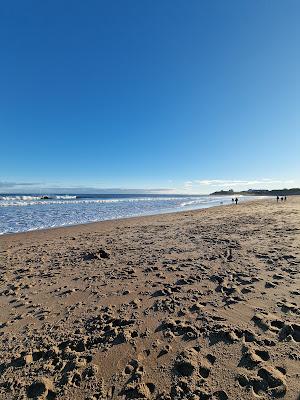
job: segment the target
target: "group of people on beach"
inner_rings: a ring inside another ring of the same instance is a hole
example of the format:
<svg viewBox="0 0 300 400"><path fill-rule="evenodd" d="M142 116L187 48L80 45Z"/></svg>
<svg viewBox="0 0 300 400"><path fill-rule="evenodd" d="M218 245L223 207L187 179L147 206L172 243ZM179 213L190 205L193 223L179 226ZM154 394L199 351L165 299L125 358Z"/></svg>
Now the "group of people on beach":
<svg viewBox="0 0 300 400"><path fill-rule="evenodd" d="M276 199L277 199L277 203L278 203L280 198L281 201L286 201L287 199L287 197L285 196L283 197L282 195L281 199L278 195Z"/></svg>
<svg viewBox="0 0 300 400"><path fill-rule="evenodd" d="M278 195L277 197L277 203L280 201L278 200L285 201L287 200L287 197L286 196L282 196L281 199ZM232 203L236 202L234 203L238 204L238 198L236 197L237 198L232 198Z"/></svg>
<svg viewBox="0 0 300 400"><path fill-rule="evenodd" d="M287 200L287 197L286 196L282 196L281 199L278 195L277 197L277 203L280 201L278 200L285 201ZM232 198L232 203L236 202L234 203L238 204L238 198L236 197L237 198Z"/></svg>

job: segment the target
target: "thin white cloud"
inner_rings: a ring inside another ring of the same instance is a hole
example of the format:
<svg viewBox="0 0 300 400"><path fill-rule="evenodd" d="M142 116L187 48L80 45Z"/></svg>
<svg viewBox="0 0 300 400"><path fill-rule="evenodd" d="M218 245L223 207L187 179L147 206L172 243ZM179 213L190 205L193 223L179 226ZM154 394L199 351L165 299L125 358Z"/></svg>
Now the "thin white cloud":
<svg viewBox="0 0 300 400"><path fill-rule="evenodd" d="M188 188L193 187L194 183L193 181L187 181L185 182L184 183L184 188Z"/></svg>
<svg viewBox="0 0 300 400"><path fill-rule="evenodd" d="M14 182L0 181L0 188L11 188L22 187L33 186L39 184L36 182Z"/></svg>
<svg viewBox="0 0 300 400"><path fill-rule="evenodd" d="M92 193L101 194L168 194L175 193L177 189L173 188L163 187L135 188L113 187L99 187L95 186L73 185L75 186L70 185L66 186L60 185L54 185L40 184L32 182L6 182L0 181L0 192L3 193L26 193L31 192L33 193L42 191L46 193L61 193L68 194L77 193L94 194Z"/></svg>
<svg viewBox="0 0 300 400"><path fill-rule="evenodd" d="M230 186L248 186L250 187L254 185L272 185L276 184L281 185L289 185L294 183L294 181L292 180L282 180L263 178L264 179L248 180L238 180L214 179L200 180L196 180L192 181L192 186L196 185L216 187ZM188 182L191 183L191 181Z"/></svg>

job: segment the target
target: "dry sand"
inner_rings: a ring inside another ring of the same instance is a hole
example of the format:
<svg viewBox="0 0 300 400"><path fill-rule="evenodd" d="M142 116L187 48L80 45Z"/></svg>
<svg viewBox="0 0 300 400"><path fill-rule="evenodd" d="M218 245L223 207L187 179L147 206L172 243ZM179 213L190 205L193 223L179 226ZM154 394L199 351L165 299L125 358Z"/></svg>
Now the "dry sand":
<svg viewBox="0 0 300 400"><path fill-rule="evenodd" d="M299 394L300 352L299 298L300 294L299 266L300 260L300 196L284 203L268 200L201 210L62 228L1 237L0 318L0 399L157 399L268 399L272 398L297 399Z"/></svg>

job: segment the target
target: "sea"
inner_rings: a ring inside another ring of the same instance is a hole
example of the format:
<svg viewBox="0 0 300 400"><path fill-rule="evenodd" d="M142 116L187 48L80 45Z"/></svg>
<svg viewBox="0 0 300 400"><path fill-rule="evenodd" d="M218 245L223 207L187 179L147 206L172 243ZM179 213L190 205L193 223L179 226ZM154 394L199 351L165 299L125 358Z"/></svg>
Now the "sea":
<svg viewBox="0 0 300 400"><path fill-rule="evenodd" d="M35 194L0 194L0 234L6 234L73 225L108 220L139 216L153 215L157 214L200 209L233 203L230 196L192 195L132 194L58 194L39 195ZM253 196L239 196L239 202L253 200Z"/></svg>

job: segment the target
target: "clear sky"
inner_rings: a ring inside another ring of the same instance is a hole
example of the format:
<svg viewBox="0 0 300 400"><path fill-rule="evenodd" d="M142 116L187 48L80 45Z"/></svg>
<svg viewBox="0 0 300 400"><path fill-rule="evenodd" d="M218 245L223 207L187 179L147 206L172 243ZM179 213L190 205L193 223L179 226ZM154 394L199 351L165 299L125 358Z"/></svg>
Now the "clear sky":
<svg viewBox="0 0 300 400"><path fill-rule="evenodd" d="M0 2L0 191L32 190L37 187L55 187L169 189L179 192L207 193L219 189L300 187L300 0L295 0L191 0L65 1L15 0Z"/></svg>

